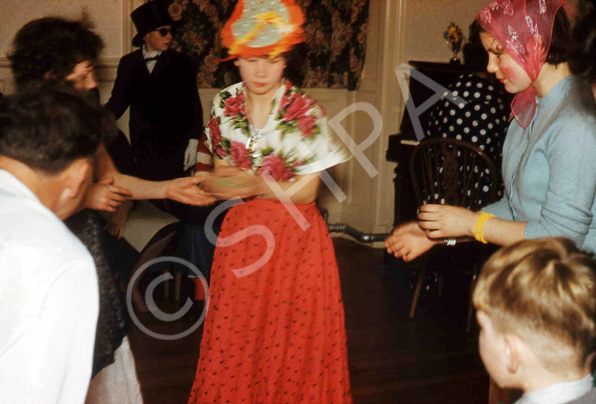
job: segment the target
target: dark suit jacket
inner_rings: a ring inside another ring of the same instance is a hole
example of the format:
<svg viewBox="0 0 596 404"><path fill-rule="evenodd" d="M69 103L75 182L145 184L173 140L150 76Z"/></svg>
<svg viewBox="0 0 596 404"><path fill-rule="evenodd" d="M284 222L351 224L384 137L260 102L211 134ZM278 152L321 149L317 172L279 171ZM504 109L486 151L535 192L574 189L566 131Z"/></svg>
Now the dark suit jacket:
<svg viewBox="0 0 596 404"><path fill-rule="evenodd" d="M184 152L190 138L198 139L202 128L202 111L196 83L196 71L189 57L172 50L162 52L151 74L147 70L141 48L121 58L118 68L117 76L111 97L106 106L118 119L130 106L130 118L129 127L131 144L136 162L136 172L140 177L153 180L163 180L175 178L183 175L183 166Z"/></svg>

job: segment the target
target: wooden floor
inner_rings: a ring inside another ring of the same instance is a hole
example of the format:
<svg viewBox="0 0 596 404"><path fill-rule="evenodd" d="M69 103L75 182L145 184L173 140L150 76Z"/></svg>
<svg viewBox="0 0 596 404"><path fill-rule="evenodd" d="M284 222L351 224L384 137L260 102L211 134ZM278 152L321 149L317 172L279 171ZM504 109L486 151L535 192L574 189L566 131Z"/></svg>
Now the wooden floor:
<svg viewBox="0 0 596 404"><path fill-rule="evenodd" d="M351 379L355 404L440 403L486 404L488 397L488 378L477 355L477 331L466 334L464 330L467 279L447 279L443 298L439 300L434 286L423 296L416 318L411 321L407 318L411 293L407 271L398 269L380 274L379 268L383 260L382 250L376 250L342 239L336 239L335 244L344 295ZM134 326L131 339L146 404L182 404L186 402L192 383L198 358L201 328L184 338L167 341L155 339ZM147 315L139 316L145 327L155 332L172 335L187 330L194 323L186 319L165 323ZM165 300L164 306L172 305Z"/></svg>

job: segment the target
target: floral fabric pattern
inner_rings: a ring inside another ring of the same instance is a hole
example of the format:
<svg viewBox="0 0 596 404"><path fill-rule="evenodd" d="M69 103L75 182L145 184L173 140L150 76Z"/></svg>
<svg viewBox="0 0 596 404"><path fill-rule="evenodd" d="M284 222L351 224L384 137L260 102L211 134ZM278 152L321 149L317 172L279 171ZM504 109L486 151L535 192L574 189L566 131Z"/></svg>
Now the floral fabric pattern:
<svg viewBox="0 0 596 404"><path fill-rule="evenodd" d="M325 112L316 101L285 80L277 91L271 107L271 111L263 127L257 131L249 126L245 101L245 88L243 83L237 83L221 91L214 99L210 120L205 131L208 139L207 144L215 157L226 160L231 165L264 175L268 174L277 181L290 181L297 175L304 175L319 172L345 161L349 158L347 151L329 133ZM251 142L250 150L246 147ZM258 132L261 136L253 136Z"/></svg>
<svg viewBox="0 0 596 404"><path fill-rule="evenodd" d="M299 49L305 49L303 57L304 75L301 83L295 82L301 88L329 88L355 90L359 88L365 58L368 21L369 0L296 0L296 4L302 7L306 18L304 28L307 42ZM227 51L222 47L219 33L231 14L238 0L153 0L166 2L169 6L169 12L177 27L174 37L174 49L191 56L199 67L197 83L200 88L223 88L240 80L232 62L218 63L227 57Z"/></svg>

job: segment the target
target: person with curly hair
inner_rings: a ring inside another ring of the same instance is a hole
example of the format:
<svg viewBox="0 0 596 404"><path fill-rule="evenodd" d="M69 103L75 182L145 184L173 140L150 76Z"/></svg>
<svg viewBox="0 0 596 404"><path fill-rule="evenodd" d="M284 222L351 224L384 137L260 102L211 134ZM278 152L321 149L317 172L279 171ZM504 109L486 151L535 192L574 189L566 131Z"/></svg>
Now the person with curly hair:
<svg viewBox="0 0 596 404"><path fill-rule="evenodd" d="M19 91L30 84L45 80L67 81L77 89L89 93L97 87L94 68L95 64L104 45L100 37L92 31L90 24L57 17L44 17L25 24L16 34L8 57L15 82ZM204 177L186 178L179 178L167 181L148 181L120 173L116 168L103 144L99 150L95 169L97 181L90 188L86 196L84 206L88 208L113 212L126 198L141 199L161 199L168 198L185 204L196 205L208 205L214 200L196 186Z"/></svg>

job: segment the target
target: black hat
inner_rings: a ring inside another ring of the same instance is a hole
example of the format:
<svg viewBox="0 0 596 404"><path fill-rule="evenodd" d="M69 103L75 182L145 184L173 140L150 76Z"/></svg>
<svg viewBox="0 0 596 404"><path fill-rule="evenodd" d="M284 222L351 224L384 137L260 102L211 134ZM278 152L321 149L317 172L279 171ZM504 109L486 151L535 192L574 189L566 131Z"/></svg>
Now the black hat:
<svg viewBox="0 0 596 404"><path fill-rule="evenodd" d="M160 1L157 0L148 2L134 10L130 15L137 30L137 33L131 42L133 46L138 47L142 46L144 42L143 39L146 34L160 27L173 24L166 5Z"/></svg>

